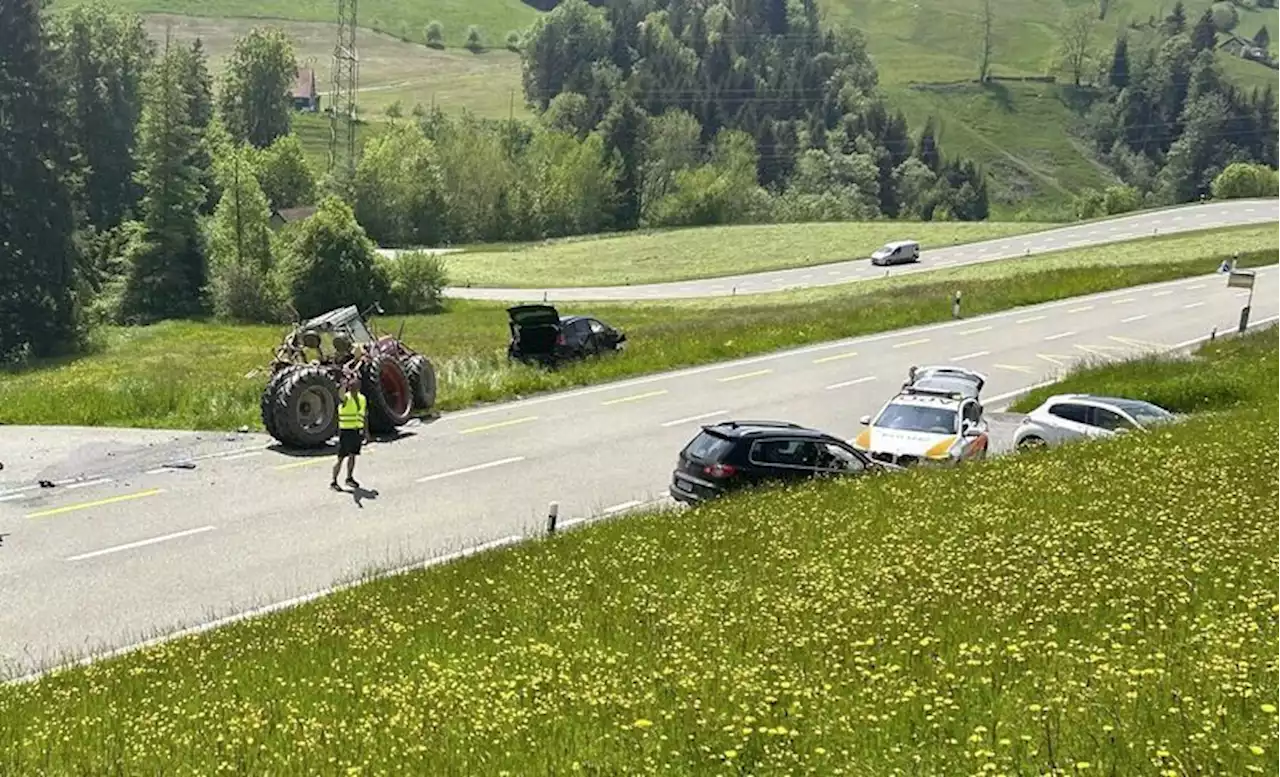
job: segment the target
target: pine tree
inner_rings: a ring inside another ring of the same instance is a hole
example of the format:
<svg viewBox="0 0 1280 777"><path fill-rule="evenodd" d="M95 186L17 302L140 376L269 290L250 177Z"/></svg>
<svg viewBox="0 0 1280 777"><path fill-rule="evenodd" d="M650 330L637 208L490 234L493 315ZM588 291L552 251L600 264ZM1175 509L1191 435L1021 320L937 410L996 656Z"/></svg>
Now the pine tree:
<svg viewBox="0 0 1280 777"><path fill-rule="evenodd" d="M139 180L146 192L142 202L143 228L141 240L132 248L118 317L127 322L143 322L195 314L201 310L206 274L204 247L196 217L207 195L201 180L203 172L193 164L199 145L198 131L191 124L191 100L184 92L184 58L166 42L164 54L150 74L139 142L140 168Z"/></svg>
<svg viewBox="0 0 1280 777"><path fill-rule="evenodd" d="M73 243L76 221L72 190L67 179L71 164L71 148L60 130L71 122L63 110L70 97L57 83L57 58L41 25L40 0L6 0L0 3L0 118L4 125L0 140L0 361L52 355L75 347L80 324L75 291L75 252Z"/></svg>
<svg viewBox="0 0 1280 777"><path fill-rule="evenodd" d="M1175 4L1171 12L1164 20L1164 29L1167 34L1174 35L1180 34L1185 30L1186 24L1186 17L1185 10L1182 0L1178 0Z"/></svg>
<svg viewBox="0 0 1280 777"><path fill-rule="evenodd" d="M114 227L133 209L142 193L133 179L136 135L142 107L142 80L154 54L154 46L148 37L138 15L122 12L98 0L89 4L75 6L56 18L58 32L65 45L63 82L71 89L74 118L70 128L83 168L83 181L79 198L88 223L98 231Z"/></svg>
<svg viewBox="0 0 1280 777"><path fill-rule="evenodd" d="M916 145L916 157L922 161L930 170L936 173L941 170L941 156L938 149L935 133L934 119L930 116L927 120Z"/></svg>
<svg viewBox="0 0 1280 777"><path fill-rule="evenodd" d="M1108 79L1109 85L1117 90L1122 90L1129 84L1128 37L1121 35L1116 41L1113 53Z"/></svg>
<svg viewBox="0 0 1280 777"><path fill-rule="evenodd" d="M214 112L212 80L208 67L207 58L201 39L196 37L189 49L180 47L176 50L181 63L183 91L188 95L188 107L191 125L198 141L190 163L201 172L200 182L207 192L199 212L204 216L212 213L221 195L220 187L214 168L214 153L206 141Z"/></svg>
<svg viewBox="0 0 1280 777"><path fill-rule="evenodd" d="M640 197L642 189L642 145L646 116L628 96L613 104L600 127L607 151L617 159L619 172L618 181L619 194L613 216L614 226L619 229L634 229L639 223L641 206Z"/></svg>
<svg viewBox="0 0 1280 777"><path fill-rule="evenodd" d="M279 316L280 296L274 283L273 235L269 224L270 212L267 199L256 179L252 156L247 148L234 149L219 161L217 173L222 194L213 219L209 248L211 291L214 312L222 318L245 321L271 321Z"/></svg>
<svg viewBox="0 0 1280 777"><path fill-rule="evenodd" d="M1213 19L1212 10L1206 9L1194 26L1191 35L1192 48L1196 51L1210 50L1216 46L1216 29Z"/></svg>

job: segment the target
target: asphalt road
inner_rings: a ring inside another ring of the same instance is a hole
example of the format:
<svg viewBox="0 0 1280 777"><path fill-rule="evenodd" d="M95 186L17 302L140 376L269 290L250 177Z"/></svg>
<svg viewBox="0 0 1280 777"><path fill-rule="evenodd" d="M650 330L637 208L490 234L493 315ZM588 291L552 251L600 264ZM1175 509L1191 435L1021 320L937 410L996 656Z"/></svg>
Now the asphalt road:
<svg viewBox="0 0 1280 777"><path fill-rule="evenodd" d="M873 413L900 384L909 365L953 361L988 373L987 409L998 412L1011 393L1041 382L1078 359L1184 345L1212 331L1234 329L1243 299L1220 275L1130 289L668 373L446 415L431 423L410 426L399 440L371 445L356 472L367 492L336 494L327 489L330 456L300 457L276 449L262 436L111 431L85 447L72 429L8 427L0 439L0 461L7 461L0 502L0 661L19 674L60 656L132 643L144 637L323 589L364 570L539 532L550 500L559 501L562 523L627 511L664 496L676 454L705 421L732 417L789 419L853 438L861 415ZM1276 267L1259 271L1253 321L1273 320L1280 306ZM165 461L192 459L193 469L163 469ZM36 479L77 479L41 489Z"/></svg>
<svg viewBox="0 0 1280 777"><path fill-rule="evenodd" d="M699 280L639 285L600 287L536 288L448 287L444 293L448 297L505 301L612 301L670 299L754 294L793 289L828 286L893 275L910 274L1139 238L1220 227L1275 222L1280 215L1276 199L1265 200L1233 200L1146 212L1022 235L933 250L923 243L920 263L890 267L872 267L867 257L853 257L848 261ZM903 224L903 239L910 239L911 224Z"/></svg>

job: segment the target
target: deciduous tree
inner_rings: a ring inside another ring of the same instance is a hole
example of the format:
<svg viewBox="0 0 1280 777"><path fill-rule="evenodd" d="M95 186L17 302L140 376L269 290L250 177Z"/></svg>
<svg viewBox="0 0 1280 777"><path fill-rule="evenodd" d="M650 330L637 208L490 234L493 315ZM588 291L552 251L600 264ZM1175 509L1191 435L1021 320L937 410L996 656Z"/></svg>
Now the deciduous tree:
<svg viewBox="0 0 1280 777"><path fill-rule="evenodd" d="M236 41L235 47L226 67L226 74L219 95L220 112L233 138L242 142L248 142L258 148L265 148L277 138L290 132L292 105L290 93L297 74L297 62L292 42L280 29L257 27Z"/></svg>

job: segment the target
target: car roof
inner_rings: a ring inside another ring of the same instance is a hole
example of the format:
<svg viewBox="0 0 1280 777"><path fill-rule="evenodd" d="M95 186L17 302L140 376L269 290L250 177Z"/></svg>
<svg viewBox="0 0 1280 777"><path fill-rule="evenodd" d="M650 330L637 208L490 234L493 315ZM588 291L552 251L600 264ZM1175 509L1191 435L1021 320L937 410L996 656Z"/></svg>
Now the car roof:
<svg viewBox="0 0 1280 777"><path fill-rule="evenodd" d="M904 240L892 241L883 245L882 248L896 248L910 245L914 245L918 243L917 240Z"/></svg>
<svg viewBox="0 0 1280 777"><path fill-rule="evenodd" d="M934 389L949 392L959 392L967 398L976 398L979 393L978 385L972 380L957 376L928 376L918 379L909 387L919 389Z"/></svg>
<svg viewBox="0 0 1280 777"><path fill-rule="evenodd" d="M832 440L840 439L828 433L789 422L762 420L743 420L741 421L726 421L703 426L703 431L709 431L724 438L743 438L778 435L801 438Z"/></svg>
<svg viewBox="0 0 1280 777"><path fill-rule="evenodd" d="M1059 402L1082 401L1110 405L1126 411L1131 408L1140 407L1154 407L1168 412L1166 409L1146 400L1084 393L1053 395L1046 402Z"/></svg>

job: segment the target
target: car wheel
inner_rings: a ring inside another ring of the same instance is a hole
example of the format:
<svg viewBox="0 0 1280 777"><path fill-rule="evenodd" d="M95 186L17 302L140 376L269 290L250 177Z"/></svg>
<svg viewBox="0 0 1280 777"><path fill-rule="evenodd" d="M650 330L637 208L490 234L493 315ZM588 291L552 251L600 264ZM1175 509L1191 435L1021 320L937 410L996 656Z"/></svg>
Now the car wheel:
<svg viewBox="0 0 1280 777"><path fill-rule="evenodd" d="M1020 440L1016 446L1018 450L1032 450L1047 447L1047 442L1038 436L1031 435Z"/></svg>

